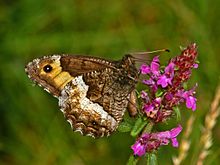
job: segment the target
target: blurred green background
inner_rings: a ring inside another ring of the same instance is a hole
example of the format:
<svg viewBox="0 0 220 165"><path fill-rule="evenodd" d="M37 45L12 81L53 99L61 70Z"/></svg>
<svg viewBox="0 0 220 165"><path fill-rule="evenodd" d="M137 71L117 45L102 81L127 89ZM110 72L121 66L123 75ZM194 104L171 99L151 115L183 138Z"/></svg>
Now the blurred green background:
<svg viewBox="0 0 220 165"><path fill-rule="evenodd" d="M219 79L220 25L220 1L216 0L209 1L193 0L167 0L163 1L155 0L136 1L116 0L56 0L52 1L40 0L0 0L0 164L29 164L38 165L60 164L64 165L105 164L125 164L131 152L130 147L134 141L127 133L115 133L109 137L96 140L73 133L58 107L57 99L52 97L38 86L34 87L24 72L24 66L32 59L46 55L66 53L79 54L90 54L111 59L119 59L127 52L154 50L168 47L172 52L161 57L163 62L175 55L180 53L179 46L185 46L192 42L196 42L199 47L199 58L200 64L199 69L195 70L190 84L199 83L197 91L198 107L195 113L196 117L191 138L191 147L184 164L192 164L196 159L196 152L204 118L207 112ZM213 133L213 144L212 151L206 160L206 164L218 164L220 160L220 127L218 121ZM168 146L164 146L158 151L159 159L159 164L172 164L172 156L177 155L178 150ZM185 122L193 112L182 108L182 125L185 126ZM161 127L162 131L170 126Z"/></svg>

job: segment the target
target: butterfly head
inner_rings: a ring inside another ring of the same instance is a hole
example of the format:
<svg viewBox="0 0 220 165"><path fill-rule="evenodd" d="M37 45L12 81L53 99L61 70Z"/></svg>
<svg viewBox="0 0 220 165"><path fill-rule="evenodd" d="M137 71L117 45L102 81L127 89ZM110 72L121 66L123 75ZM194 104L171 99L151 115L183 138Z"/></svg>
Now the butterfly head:
<svg viewBox="0 0 220 165"><path fill-rule="evenodd" d="M128 54L124 56L121 62L121 65L124 70L127 73L123 73L123 75L127 75L131 80L136 82L137 81L139 76L139 72L137 68L136 67L135 62L135 58L131 55Z"/></svg>

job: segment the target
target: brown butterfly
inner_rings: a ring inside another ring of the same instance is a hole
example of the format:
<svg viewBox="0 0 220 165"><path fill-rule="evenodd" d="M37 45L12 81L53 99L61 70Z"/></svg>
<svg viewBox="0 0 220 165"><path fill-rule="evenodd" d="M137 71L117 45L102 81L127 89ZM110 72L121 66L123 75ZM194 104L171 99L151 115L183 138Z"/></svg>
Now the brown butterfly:
<svg viewBox="0 0 220 165"><path fill-rule="evenodd" d="M135 87L139 74L139 72L135 65L135 59L130 55L125 55L122 60L116 61L106 60L96 57L69 55L53 55L51 56L47 56L35 59L26 66L25 70L29 78L54 96L58 98L60 108L68 122L70 123L74 131L79 131L82 135L86 135L96 137L108 136L117 129L118 126L122 119L127 107L131 115L136 115L135 96Z"/></svg>

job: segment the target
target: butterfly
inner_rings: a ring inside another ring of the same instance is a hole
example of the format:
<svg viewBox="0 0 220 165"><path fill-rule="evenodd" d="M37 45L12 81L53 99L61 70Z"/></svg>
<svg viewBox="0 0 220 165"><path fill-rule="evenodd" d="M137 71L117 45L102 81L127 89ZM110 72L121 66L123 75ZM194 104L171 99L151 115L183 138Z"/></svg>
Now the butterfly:
<svg viewBox="0 0 220 165"><path fill-rule="evenodd" d="M136 67L134 57L130 55L126 55L120 60L116 61L103 59L96 57L76 55L53 55L51 56L45 56L41 58L37 58L27 64L25 70L29 78L59 100L59 106L65 117L74 131L79 132L83 135L87 135L96 138L110 135L115 131L122 120L124 114L127 108L132 117L137 113L135 103L135 88L139 75L139 71Z"/></svg>

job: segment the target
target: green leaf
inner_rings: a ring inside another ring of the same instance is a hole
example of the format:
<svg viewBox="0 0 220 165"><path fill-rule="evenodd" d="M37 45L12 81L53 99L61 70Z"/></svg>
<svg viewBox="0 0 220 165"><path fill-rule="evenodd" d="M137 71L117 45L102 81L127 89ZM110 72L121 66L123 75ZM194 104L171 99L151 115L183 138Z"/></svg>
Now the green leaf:
<svg viewBox="0 0 220 165"><path fill-rule="evenodd" d="M125 122L121 122L117 130L120 132L130 132L133 126L128 122L124 121Z"/></svg>
<svg viewBox="0 0 220 165"><path fill-rule="evenodd" d="M151 133L152 129L154 125L154 123L152 122L148 122L143 131L146 133Z"/></svg>
<svg viewBox="0 0 220 165"><path fill-rule="evenodd" d="M130 134L132 135L130 136L136 137L143 129L143 128L147 125L148 121L144 121L142 118L138 118L135 123L132 129Z"/></svg>
<svg viewBox="0 0 220 165"><path fill-rule="evenodd" d="M181 122L181 115L179 107L177 106L178 107L173 107L174 112L176 113L178 123L180 120Z"/></svg>
<svg viewBox="0 0 220 165"><path fill-rule="evenodd" d="M180 50L182 51L187 48L184 48L186 47L181 46L179 46Z"/></svg>
<svg viewBox="0 0 220 165"><path fill-rule="evenodd" d="M188 87L188 83L186 82L183 83L183 88L186 90Z"/></svg>
<svg viewBox="0 0 220 165"><path fill-rule="evenodd" d="M196 60L195 59L195 63L200 64L200 61Z"/></svg>
<svg viewBox="0 0 220 165"><path fill-rule="evenodd" d="M157 158L156 154L154 153L148 153L146 154L147 160L147 165L158 165Z"/></svg>
<svg viewBox="0 0 220 165"><path fill-rule="evenodd" d="M155 96L158 97L162 96L164 92L162 92L164 91L159 88L156 93Z"/></svg>
<svg viewBox="0 0 220 165"><path fill-rule="evenodd" d="M138 161L138 158L133 155L132 154L129 158L128 163L127 161L127 165L136 165Z"/></svg>

